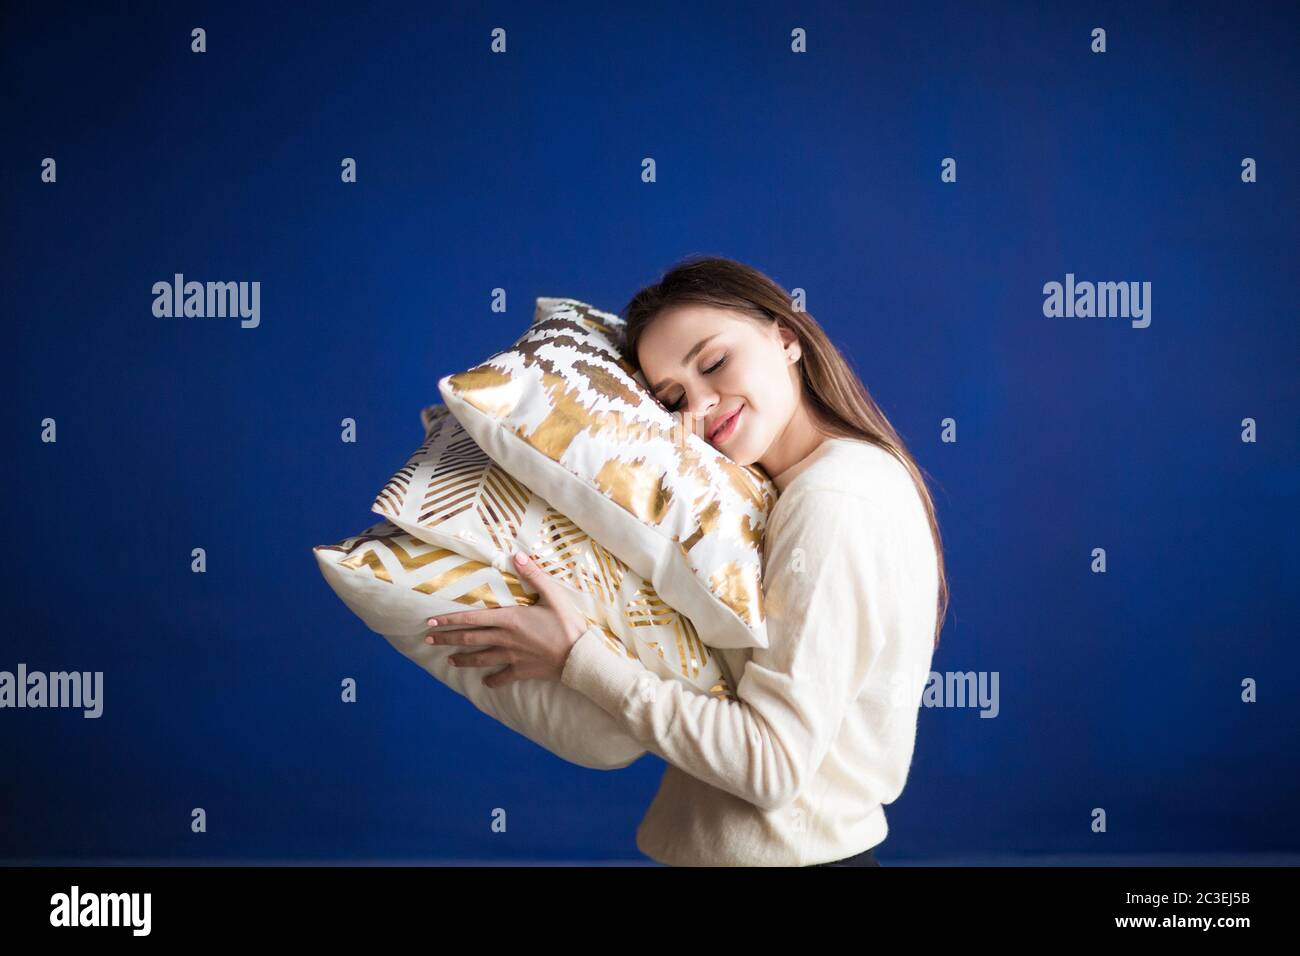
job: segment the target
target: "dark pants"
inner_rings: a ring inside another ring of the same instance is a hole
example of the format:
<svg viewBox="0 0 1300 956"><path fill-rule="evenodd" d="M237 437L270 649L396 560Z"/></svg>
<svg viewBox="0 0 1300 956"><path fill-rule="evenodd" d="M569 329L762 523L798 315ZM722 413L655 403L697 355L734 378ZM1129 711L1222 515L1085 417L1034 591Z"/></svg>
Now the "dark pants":
<svg viewBox="0 0 1300 956"><path fill-rule="evenodd" d="M862 866L881 866L879 862L874 856L874 847L853 856L847 857L842 859L819 864L814 864L814 866L830 866L839 867Z"/></svg>

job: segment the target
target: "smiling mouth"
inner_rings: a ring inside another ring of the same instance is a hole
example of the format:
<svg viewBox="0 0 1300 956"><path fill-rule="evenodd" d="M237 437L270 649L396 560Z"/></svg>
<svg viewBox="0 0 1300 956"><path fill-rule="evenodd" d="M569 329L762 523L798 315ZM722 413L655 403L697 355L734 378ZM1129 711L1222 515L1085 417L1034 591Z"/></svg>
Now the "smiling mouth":
<svg viewBox="0 0 1300 956"><path fill-rule="evenodd" d="M737 420L741 412L741 408L738 407L733 413L716 428L710 438L713 442L723 440L731 435L734 431Z"/></svg>

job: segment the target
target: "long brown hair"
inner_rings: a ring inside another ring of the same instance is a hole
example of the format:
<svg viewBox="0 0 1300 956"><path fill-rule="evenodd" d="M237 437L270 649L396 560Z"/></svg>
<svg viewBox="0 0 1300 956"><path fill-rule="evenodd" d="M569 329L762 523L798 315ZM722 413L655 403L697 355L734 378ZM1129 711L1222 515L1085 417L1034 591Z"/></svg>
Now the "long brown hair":
<svg viewBox="0 0 1300 956"><path fill-rule="evenodd" d="M924 504L937 554L939 591L934 643L936 649L949 602L941 539L933 501L922 473L905 444L859 378L810 313L794 309L791 296L767 275L738 261L716 256L689 256L665 273L659 282L640 289L625 307L626 333L623 355L637 367L637 344L646 327L662 310L682 304L702 304L734 310L756 319L779 323L796 334L802 349L798 363L805 397L816 427L829 436L866 440L893 454L908 469Z"/></svg>

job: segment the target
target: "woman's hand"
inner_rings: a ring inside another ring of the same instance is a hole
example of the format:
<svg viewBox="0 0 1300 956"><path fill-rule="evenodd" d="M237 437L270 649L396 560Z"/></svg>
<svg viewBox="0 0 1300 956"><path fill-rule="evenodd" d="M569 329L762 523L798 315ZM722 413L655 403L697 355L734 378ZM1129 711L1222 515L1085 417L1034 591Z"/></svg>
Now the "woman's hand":
<svg viewBox="0 0 1300 956"><path fill-rule="evenodd" d="M514 680L535 679L559 681L571 649L588 626L588 620L575 606L562 587L522 552L513 555L520 575L540 596L534 605L472 610L441 615L427 620L428 626L471 625L462 629L432 633L424 638L430 644L489 645L481 650L450 655L454 666L491 667L506 665L503 669L484 676L485 686L496 687Z"/></svg>

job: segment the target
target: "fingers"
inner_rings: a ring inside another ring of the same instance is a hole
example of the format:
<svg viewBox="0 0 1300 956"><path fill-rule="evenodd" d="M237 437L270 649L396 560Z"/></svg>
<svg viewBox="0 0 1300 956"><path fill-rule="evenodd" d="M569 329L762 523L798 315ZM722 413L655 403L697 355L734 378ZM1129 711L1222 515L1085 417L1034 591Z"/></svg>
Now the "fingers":
<svg viewBox="0 0 1300 956"><path fill-rule="evenodd" d="M499 666L512 663L512 655L503 648L491 648L490 649L473 652L463 652L451 655L448 659L455 667L478 667Z"/></svg>
<svg viewBox="0 0 1300 956"><path fill-rule="evenodd" d="M490 687L497 687L515 681L528 679L532 668L514 659L514 655L508 649L496 647L474 652L463 652L448 656L448 660L456 667L493 667L505 665L502 669L484 676L483 685Z"/></svg>
<svg viewBox="0 0 1300 956"><path fill-rule="evenodd" d="M522 678L515 665L512 664L507 666L500 671L488 675L483 678L483 684L488 687L495 688Z"/></svg>
<svg viewBox="0 0 1300 956"><path fill-rule="evenodd" d="M514 623L516 616L516 608L510 607L479 609L441 614L426 619L426 625L430 627L507 627Z"/></svg>
<svg viewBox="0 0 1300 956"><path fill-rule="evenodd" d="M514 636L510 630L498 627L473 627L449 631L442 631L426 635L424 639L425 644L438 645L498 646L505 647L513 646Z"/></svg>
<svg viewBox="0 0 1300 956"><path fill-rule="evenodd" d="M521 578L529 584L545 599L552 596L551 588L554 584L549 574L544 570L524 551L518 551L513 556L513 563Z"/></svg>
<svg viewBox="0 0 1300 956"><path fill-rule="evenodd" d="M503 607L445 613L426 619L426 625L430 627L463 626L485 626L508 627L518 625L518 607ZM544 600L553 597L555 584L544 570L524 552L514 553L513 562L521 578L532 586Z"/></svg>

